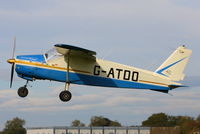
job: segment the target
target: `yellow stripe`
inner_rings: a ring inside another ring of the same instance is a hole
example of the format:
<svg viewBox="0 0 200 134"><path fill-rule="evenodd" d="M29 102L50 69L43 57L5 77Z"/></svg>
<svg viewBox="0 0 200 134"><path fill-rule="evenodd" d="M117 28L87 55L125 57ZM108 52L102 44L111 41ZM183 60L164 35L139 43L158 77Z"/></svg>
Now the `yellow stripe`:
<svg viewBox="0 0 200 134"><path fill-rule="evenodd" d="M67 68L52 66L43 64L34 62L29 62L23 61L15 60L15 63L18 63L27 65L31 65L39 67L44 67L53 69L57 69L67 71ZM69 69L69 71L78 72L82 73L91 74L90 72L86 71L79 70L73 69Z"/></svg>
<svg viewBox="0 0 200 134"><path fill-rule="evenodd" d="M161 85L168 86L167 84L155 82L147 81L143 80L139 80L139 82L143 82L148 83Z"/></svg>

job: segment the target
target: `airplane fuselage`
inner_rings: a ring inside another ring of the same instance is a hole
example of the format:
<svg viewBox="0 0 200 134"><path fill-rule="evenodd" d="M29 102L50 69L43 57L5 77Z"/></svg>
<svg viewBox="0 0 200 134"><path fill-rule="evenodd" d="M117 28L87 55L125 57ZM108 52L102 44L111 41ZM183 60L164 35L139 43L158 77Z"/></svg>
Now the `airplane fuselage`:
<svg viewBox="0 0 200 134"><path fill-rule="evenodd" d="M148 89L159 90L165 90L167 91L172 89L168 86L174 84L169 79L153 72L148 71L136 68L109 61L98 59L94 60L72 56L69 62L69 75L70 83L76 84L107 87L128 88ZM46 60L45 56L41 55L24 55L20 56L17 56L15 60L16 67L16 71L19 77L23 78L27 80L34 80L38 79L43 80L50 80L62 82L66 82L67 78L67 64L66 60L68 60L63 56L59 56L51 60Z"/></svg>

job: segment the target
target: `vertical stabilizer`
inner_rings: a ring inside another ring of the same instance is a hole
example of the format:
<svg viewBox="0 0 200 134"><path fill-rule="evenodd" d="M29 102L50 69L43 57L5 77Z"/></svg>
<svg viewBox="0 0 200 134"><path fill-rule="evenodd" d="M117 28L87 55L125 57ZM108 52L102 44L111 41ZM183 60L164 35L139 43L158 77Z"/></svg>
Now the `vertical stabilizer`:
<svg viewBox="0 0 200 134"><path fill-rule="evenodd" d="M191 54L192 54L192 50L187 49L185 46L181 46L177 48L163 64L158 68L155 72L159 74L167 77L174 81L179 81L184 79L184 75L183 72L186 65L188 61Z"/></svg>

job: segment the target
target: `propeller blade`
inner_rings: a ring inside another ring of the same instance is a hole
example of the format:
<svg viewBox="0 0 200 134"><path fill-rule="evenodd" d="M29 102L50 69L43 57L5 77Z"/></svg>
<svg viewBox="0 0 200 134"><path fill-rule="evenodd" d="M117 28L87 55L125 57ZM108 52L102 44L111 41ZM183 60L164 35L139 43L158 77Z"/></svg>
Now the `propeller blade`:
<svg viewBox="0 0 200 134"><path fill-rule="evenodd" d="M16 58L15 57L15 53L16 45L16 37L14 37L13 52L12 55L12 59Z"/></svg>
<svg viewBox="0 0 200 134"><path fill-rule="evenodd" d="M14 73L15 63L12 64L11 72L11 76L10 85L10 89L12 86L13 79Z"/></svg>
<svg viewBox="0 0 200 134"><path fill-rule="evenodd" d="M12 63L11 74L10 85L10 89L12 87L13 79L15 67L15 62ZM13 51L12 54L12 59L15 59L15 55L16 43L16 37L14 37Z"/></svg>

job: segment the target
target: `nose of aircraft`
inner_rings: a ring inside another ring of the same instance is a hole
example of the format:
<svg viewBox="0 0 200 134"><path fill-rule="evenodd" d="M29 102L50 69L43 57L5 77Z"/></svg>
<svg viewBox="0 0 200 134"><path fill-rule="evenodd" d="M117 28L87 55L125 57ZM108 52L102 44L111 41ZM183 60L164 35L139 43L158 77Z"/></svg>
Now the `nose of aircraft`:
<svg viewBox="0 0 200 134"><path fill-rule="evenodd" d="M7 62L11 64L12 64L18 61L15 60L23 60L27 61L36 62L46 63L44 56L45 55L18 55L20 56L16 56L16 58L8 59Z"/></svg>
<svg viewBox="0 0 200 134"><path fill-rule="evenodd" d="M11 64L14 63L15 63L15 59L8 59L7 62Z"/></svg>

